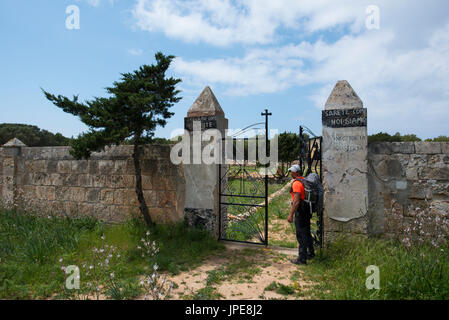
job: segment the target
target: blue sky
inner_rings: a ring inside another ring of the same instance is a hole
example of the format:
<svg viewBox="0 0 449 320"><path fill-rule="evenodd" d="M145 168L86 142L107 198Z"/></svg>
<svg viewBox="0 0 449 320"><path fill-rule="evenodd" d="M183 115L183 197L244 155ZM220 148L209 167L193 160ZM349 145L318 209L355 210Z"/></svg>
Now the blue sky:
<svg viewBox="0 0 449 320"><path fill-rule="evenodd" d="M40 89L69 96L79 94L81 99L105 95L104 88L120 78L120 73L132 71L142 64L152 64L157 51L177 56L169 73L182 79L182 100L172 108L175 113L165 128L157 129L156 136L169 137L173 130L182 127L187 110L206 85L211 87L225 112L230 128L241 128L261 120L260 112L268 107L272 113L270 127L283 131L296 131L301 123L319 134L321 130L321 109L337 80L348 80L368 108L368 133L385 132L415 133L422 138L448 135L449 107L449 3L445 0L426 2L410 0L380 1L348 0L336 1L282 0L278 1L184 0L57 0L1 0L0 5L0 33L1 37L0 64L3 75L0 79L0 122L33 124L52 132L60 132L67 136L75 136L87 129L77 118L65 113L45 99ZM80 9L80 30L66 29L66 7L74 4ZM367 28L368 5L375 5L379 10L379 28Z"/></svg>

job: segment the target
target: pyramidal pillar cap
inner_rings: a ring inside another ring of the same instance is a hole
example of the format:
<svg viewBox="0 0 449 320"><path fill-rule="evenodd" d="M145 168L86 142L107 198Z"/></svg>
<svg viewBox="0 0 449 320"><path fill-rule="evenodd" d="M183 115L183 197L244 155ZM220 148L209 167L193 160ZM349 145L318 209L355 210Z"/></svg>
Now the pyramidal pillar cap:
<svg viewBox="0 0 449 320"><path fill-rule="evenodd" d="M346 109L363 108L363 103L357 94L351 86L346 80L340 80L336 84L327 101L324 108L325 110L334 109Z"/></svg>
<svg viewBox="0 0 449 320"><path fill-rule="evenodd" d="M206 116L225 115L217 99L209 86L206 86L198 97L189 109L187 113L187 117L199 117Z"/></svg>
<svg viewBox="0 0 449 320"><path fill-rule="evenodd" d="M8 142L3 145L3 147L26 147L26 143L25 145L23 142L16 138L13 138L8 141Z"/></svg>

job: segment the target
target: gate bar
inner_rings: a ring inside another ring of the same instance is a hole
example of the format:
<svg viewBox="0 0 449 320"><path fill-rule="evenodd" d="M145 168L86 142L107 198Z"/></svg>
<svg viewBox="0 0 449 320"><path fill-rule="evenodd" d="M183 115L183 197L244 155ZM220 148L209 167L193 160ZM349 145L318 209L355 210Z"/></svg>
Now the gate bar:
<svg viewBox="0 0 449 320"><path fill-rule="evenodd" d="M268 166L269 168L268 162L265 166L265 245L268 246ZM268 136L268 116L270 116L273 114L268 112L268 109L265 109L265 112L260 114L265 117L265 132L266 146L265 155L268 156L268 145L269 141ZM270 150L270 154L271 156L271 152Z"/></svg>

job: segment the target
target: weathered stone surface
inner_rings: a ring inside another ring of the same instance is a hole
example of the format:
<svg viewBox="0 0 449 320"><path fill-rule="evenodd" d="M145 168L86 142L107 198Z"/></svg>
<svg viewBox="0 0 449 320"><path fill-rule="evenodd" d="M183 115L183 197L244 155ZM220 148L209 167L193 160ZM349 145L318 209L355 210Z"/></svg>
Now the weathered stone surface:
<svg viewBox="0 0 449 320"><path fill-rule="evenodd" d="M392 142L391 145L391 150L393 154L397 154L395 153L402 154L414 154L415 152L415 144L412 142Z"/></svg>
<svg viewBox="0 0 449 320"><path fill-rule="evenodd" d="M384 179L399 178L403 177L405 174L404 170L401 164L398 160L394 159L388 159L381 161L375 168L378 175L380 177Z"/></svg>
<svg viewBox="0 0 449 320"><path fill-rule="evenodd" d="M217 230L217 218L214 213L213 209L205 209L189 208L185 208L185 220L188 225L194 226L198 228L202 228L218 236Z"/></svg>
<svg viewBox="0 0 449 320"><path fill-rule="evenodd" d="M26 146L23 142L16 138L12 138L14 139L11 139L6 143L2 146L5 147L26 147Z"/></svg>
<svg viewBox="0 0 449 320"><path fill-rule="evenodd" d="M449 217L449 199L447 200L437 200L432 202L431 205L431 211L433 215L434 216L445 217Z"/></svg>
<svg viewBox="0 0 449 320"><path fill-rule="evenodd" d="M416 153L419 154L438 154L442 152L442 150L440 142L431 142L422 141L418 142L414 142L415 146Z"/></svg>
<svg viewBox="0 0 449 320"><path fill-rule="evenodd" d="M119 205L126 203L125 201L126 193L124 189L118 189L114 190L114 204Z"/></svg>
<svg viewBox="0 0 449 320"><path fill-rule="evenodd" d="M46 171L46 172L50 174L57 173L58 171L58 161L56 160L48 160L46 164L47 164Z"/></svg>
<svg viewBox="0 0 449 320"><path fill-rule="evenodd" d="M59 160L58 163L57 167L58 173L70 173L72 169L72 161L64 160Z"/></svg>
<svg viewBox="0 0 449 320"><path fill-rule="evenodd" d="M324 216L340 222L346 222L363 217L367 214L368 208L368 180L367 175L368 171L367 152L368 154L367 135L367 130L366 126L360 127L350 127L340 128L328 127L323 122L323 143L322 147L323 169L323 185L325 190L324 205ZM364 104L346 81L339 81L332 92L325 106L325 110L332 109L340 110L345 109L362 108ZM330 226L325 224L325 228Z"/></svg>
<svg viewBox="0 0 449 320"><path fill-rule="evenodd" d="M115 164L113 160L99 160L98 165L99 170L99 174L105 175L109 175L113 174L114 170Z"/></svg>
<svg viewBox="0 0 449 320"><path fill-rule="evenodd" d="M100 201L101 189L99 188L87 188L86 191L86 201L96 203ZM93 213L93 210L92 211Z"/></svg>
<svg viewBox="0 0 449 320"><path fill-rule="evenodd" d="M174 207L175 205L176 197L174 192L172 191L167 191L159 193L158 202L158 207L164 208L165 207Z"/></svg>
<svg viewBox="0 0 449 320"><path fill-rule="evenodd" d="M337 82L325 105L325 109L342 109L361 108L363 107L363 103L350 85L346 80L342 80Z"/></svg>
<svg viewBox="0 0 449 320"><path fill-rule="evenodd" d="M152 176L144 175L142 175L142 188L145 190L151 190L153 187L152 180ZM158 184L157 182L156 185Z"/></svg>
<svg viewBox="0 0 449 320"><path fill-rule="evenodd" d="M449 155L449 142L441 142L442 154L447 155Z"/></svg>
<svg viewBox="0 0 449 320"><path fill-rule="evenodd" d="M224 113L218 101L209 86L206 86L198 97L189 109L187 113L187 117L192 117L211 116L219 114L224 114Z"/></svg>
<svg viewBox="0 0 449 320"><path fill-rule="evenodd" d="M89 173L88 172L88 161L86 160L73 160L75 161L71 161L71 169L72 173L85 174Z"/></svg>
<svg viewBox="0 0 449 320"><path fill-rule="evenodd" d="M414 144L416 153L411 153L401 146L406 143L396 143L398 153L393 152L394 146L390 143L385 143L370 145L369 158L373 168L381 173L381 178L371 174L369 182L370 188L370 227L373 233L380 221L384 220L384 230L380 233L393 237L400 235L418 219L418 214L425 214L424 221L428 221L438 214L444 214L448 210L447 205L449 198L449 167L444 154L445 143L422 142ZM426 230L432 226L427 225L425 233L431 236L433 232L439 235L442 231ZM405 178L399 175L399 164L405 171ZM378 200L381 193L384 198L383 204ZM383 153L382 158L376 153Z"/></svg>
<svg viewBox="0 0 449 320"><path fill-rule="evenodd" d="M438 168L424 167L420 175L420 179L425 179L444 180L449 180L449 167Z"/></svg>
<svg viewBox="0 0 449 320"><path fill-rule="evenodd" d="M84 202L85 196L85 189L80 187L74 187L70 188L70 194L71 192L70 200L77 203Z"/></svg>
<svg viewBox="0 0 449 320"><path fill-rule="evenodd" d="M114 202L114 190L112 189L101 189L100 196L101 202L105 204L113 204Z"/></svg>

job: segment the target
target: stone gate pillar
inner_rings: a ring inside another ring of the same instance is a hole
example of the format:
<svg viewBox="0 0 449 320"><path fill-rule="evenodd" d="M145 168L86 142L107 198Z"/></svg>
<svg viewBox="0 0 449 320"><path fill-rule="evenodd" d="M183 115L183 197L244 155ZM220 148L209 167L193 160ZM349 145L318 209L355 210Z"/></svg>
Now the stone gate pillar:
<svg viewBox="0 0 449 320"><path fill-rule="evenodd" d="M0 148L0 172L2 180L0 184L0 203L8 208L13 208L17 203L18 190L22 184L20 163L19 159L21 155L21 148L27 146L17 138L14 138L10 140Z"/></svg>
<svg viewBox="0 0 449 320"><path fill-rule="evenodd" d="M324 208L323 216L324 224L324 242L330 242L338 233L368 234L368 165L367 156L368 152L367 135L367 109L363 107L363 103L347 81L338 81L328 99L322 112L323 137L322 156L323 166Z"/></svg>
<svg viewBox="0 0 449 320"><path fill-rule="evenodd" d="M220 153L222 156L221 143L221 137L225 137L226 131L228 128L228 122L222 109L211 89L207 86L189 109L185 118L185 128L189 133L190 149L189 164L184 164L184 172L186 184L185 197L185 219L188 224L193 226L202 227L211 232L214 237L218 238L219 232L219 187L218 183L219 173L219 165ZM217 155L217 159L212 164L210 154ZM218 147L215 151L210 149L214 146ZM219 137L213 134L219 132Z"/></svg>

